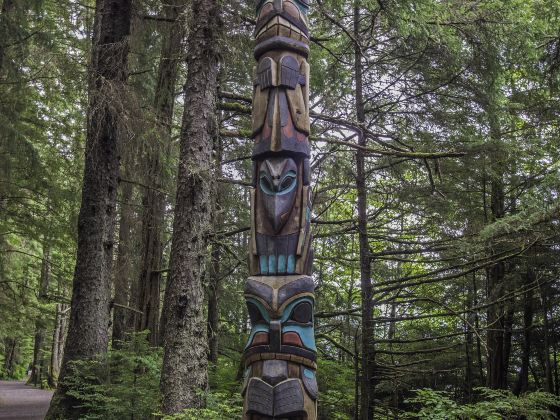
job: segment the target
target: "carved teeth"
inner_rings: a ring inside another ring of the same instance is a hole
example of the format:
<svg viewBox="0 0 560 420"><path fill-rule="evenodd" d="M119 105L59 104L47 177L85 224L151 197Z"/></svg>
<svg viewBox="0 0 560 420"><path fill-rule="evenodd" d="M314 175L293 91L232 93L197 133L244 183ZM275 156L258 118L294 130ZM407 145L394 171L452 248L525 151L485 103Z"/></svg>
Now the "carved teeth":
<svg viewBox="0 0 560 420"><path fill-rule="evenodd" d="M302 40L308 40L308 37L297 27L284 18L280 16L275 16L256 34L255 38L257 39L263 35L272 28L276 28L276 35L280 35L280 27L284 27L290 29L293 35L297 36L293 38L299 37Z"/></svg>

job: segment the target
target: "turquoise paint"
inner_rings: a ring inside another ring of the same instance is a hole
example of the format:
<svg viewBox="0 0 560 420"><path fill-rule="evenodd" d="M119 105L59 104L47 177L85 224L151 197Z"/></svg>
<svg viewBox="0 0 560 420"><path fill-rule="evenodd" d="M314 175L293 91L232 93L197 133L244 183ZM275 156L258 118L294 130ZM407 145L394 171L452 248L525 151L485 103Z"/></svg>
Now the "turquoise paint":
<svg viewBox="0 0 560 420"><path fill-rule="evenodd" d="M297 5L301 12L307 15L308 13L309 6L308 6L297 0L293 0L293 2Z"/></svg>
<svg viewBox="0 0 560 420"><path fill-rule="evenodd" d="M269 274L276 274L277 269L276 260L276 255L270 255L268 259L268 270Z"/></svg>
<svg viewBox="0 0 560 420"><path fill-rule="evenodd" d="M282 327L282 332L296 332L300 337L304 346L310 350L317 351L315 343L314 334L314 326L312 325L307 326L295 325L288 325ZM295 300L288 305L283 312L281 319L281 323L284 324L289 317L294 307L298 304L302 302L307 302L314 306L314 300L310 297L306 296Z"/></svg>
<svg viewBox="0 0 560 420"><path fill-rule="evenodd" d="M266 325L262 324L258 324L254 326L253 326L245 348L245 349L248 348L254 337L256 333L261 332L269 333L269 327Z"/></svg>
<svg viewBox="0 0 560 420"><path fill-rule="evenodd" d="M246 302L250 302L256 306L260 312L262 316L266 322L266 324L262 323L257 324L252 326L251 332L245 348L247 348L252 341L256 333L260 332L264 332L269 333L269 327L268 323L270 322L270 317L268 313L262 304L257 300L252 298L248 298Z"/></svg>
<svg viewBox="0 0 560 420"><path fill-rule="evenodd" d="M260 175L259 180L259 184L260 188L265 194L270 195L284 195L294 190L297 184L297 175L295 171L288 171L281 180L280 185L282 185L287 178L291 179L290 183L288 187L282 190L278 191L270 190L269 186L273 184L269 176L265 174ZM264 182L265 179L268 182Z"/></svg>
<svg viewBox="0 0 560 420"><path fill-rule="evenodd" d="M265 255L261 255L259 258L261 275L262 274L267 274L268 270L267 259Z"/></svg>
<svg viewBox="0 0 560 420"><path fill-rule="evenodd" d="M294 332L298 334L301 339L304 346L305 347L313 351L317 351L314 336L314 326L312 325L305 326L299 325L282 325L282 333L289 332ZM251 332L245 348L247 348L252 341L256 333L261 332L269 332L270 315L261 302L253 298L247 298L247 301L250 302L256 306L267 324L261 323L252 326ZM287 321L294 307L301 302L307 302L314 306L314 300L310 297L306 296L295 300L288 305L283 312L280 322L283 324Z"/></svg>
<svg viewBox="0 0 560 420"><path fill-rule="evenodd" d="M295 272L295 257L294 255L290 255L288 256L287 267L287 271L290 275L291 274Z"/></svg>
<svg viewBox="0 0 560 420"><path fill-rule="evenodd" d="M288 325L283 328L282 331L283 333L288 332L293 332L297 333L300 337L304 346L310 350L317 351L314 338L314 327L310 326Z"/></svg>
<svg viewBox="0 0 560 420"><path fill-rule="evenodd" d="M294 307L298 304L302 302L307 302L314 306L314 301L311 297L307 296L305 296L295 300L288 305L286 307L283 312L281 319L282 324L283 323L287 320L291 313Z"/></svg>
<svg viewBox="0 0 560 420"><path fill-rule="evenodd" d="M313 379L315 377L315 373L311 370L307 368L304 368L304 372L303 372L305 376L309 379Z"/></svg>
<svg viewBox="0 0 560 420"><path fill-rule="evenodd" d="M282 274L286 272L286 255L282 254L278 256L278 273Z"/></svg>
<svg viewBox="0 0 560 420"><path fill-rule="evenodd" d="M268 312L262 304L261 302L253 298L247 298L247 302L250 302L254 304L259 310L262 316L268 324L269 321L270 323L270 316Z"/></svg>

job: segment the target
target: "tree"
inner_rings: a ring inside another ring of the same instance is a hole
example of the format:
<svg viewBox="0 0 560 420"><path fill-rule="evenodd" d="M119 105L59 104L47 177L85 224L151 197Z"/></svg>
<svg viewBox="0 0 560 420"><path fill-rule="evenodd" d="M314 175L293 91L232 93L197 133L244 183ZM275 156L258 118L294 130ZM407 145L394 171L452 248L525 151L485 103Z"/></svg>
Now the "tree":
<svg viewBox="0 0 560 420"><path fill-rule="evenodd" d="M79 418L81 410L73 405L77 402L67 392L63 379L71 370L72 361L94 357L106 352L109 338L108 331L110 318L111 274L113 251L116 199L119 169L119 149L124 133L124 127L120 115L126 108L124 101L128 50L127 37L130 32L131 11L132 5L131 0L99 0L96 4L92 55L88 86L89 97L85 162L81 207L78 219L78 245L76 265L74 276L70 320L59 384L50 406L47 418Z"/></svg>
<svg viewBox="0 0 560 420"><path fill-rule="evenodd" d="M146 146L147 175L144 183L150 187L145 189L143 197L142 240L140 276L138 285L139 299L138 307L142 314L137 323L137 330L150 329L149 339L152 346L161 343L159 327L160 315L160 292L161 286L166 195L163 189L165 185L165 173L163 165L169 158L171 143L172 120L175 100L175 90L181 54L181 44L183 40L186 25L184 17L186 2L182 0L162 1L164 17L170 21L164 30L157 79L154 96L155 127L153 140Z"/></svg>
<svg viewBox="0 0 560 420"><path fill-rule="evenodd" d="M203 397L198 393L207 389L207 359L206 324L203 301L204 297L203 281L212 206L212 143L217 127L215 119L219 54L220 9L216 0L203 0L192 4L193 25L189 39L188 70L185 88L185 109L183 115L175 213L171 250L169 279L164 302L164 318L166 323L163 341L164 353L161 383L163 398L163 412L169 414L178 412L187 407L197 407L203 405Z"/></svg>

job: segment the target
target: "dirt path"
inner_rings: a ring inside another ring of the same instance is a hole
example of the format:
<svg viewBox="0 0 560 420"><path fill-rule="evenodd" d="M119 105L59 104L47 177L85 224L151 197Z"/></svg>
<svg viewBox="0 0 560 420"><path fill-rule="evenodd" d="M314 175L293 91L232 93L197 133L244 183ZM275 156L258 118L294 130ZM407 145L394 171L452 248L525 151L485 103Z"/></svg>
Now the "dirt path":
<svg viewBox="0 0 560 420"><path fill-rule="evenodd" d="M48 408L50 400L52 396L52 392L39 389L30 386L26 386L24 381L0 381L0 420L43 420Z"/></svg>

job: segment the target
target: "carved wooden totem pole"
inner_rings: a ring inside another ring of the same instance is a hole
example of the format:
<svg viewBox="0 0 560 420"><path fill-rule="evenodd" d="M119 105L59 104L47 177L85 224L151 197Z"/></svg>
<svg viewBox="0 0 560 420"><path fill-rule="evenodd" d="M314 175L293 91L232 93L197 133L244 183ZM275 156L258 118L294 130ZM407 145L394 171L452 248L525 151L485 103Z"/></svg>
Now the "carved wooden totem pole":
<svg viewBox="0 0 560 420"><path fill-rule="evenodd" d="M245 380L243 388L245 420L278 419L316 420L317 383L316 378L316 353L313 318L314 298L314 285L311 275L312 257L310 223L311 211L309 120L309 66L306 60L309 52L308 39L307 0L259 0L256 9L257 16L254 55L257 61L254 77L253 113L252 120L254 146L253 155L253 187L251 193L251 237L249 255L250 275L245 288L245 293L252 329L244 354Z"/></svg>

